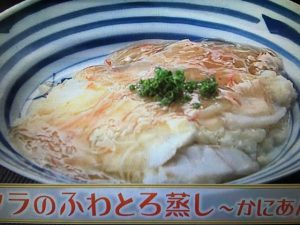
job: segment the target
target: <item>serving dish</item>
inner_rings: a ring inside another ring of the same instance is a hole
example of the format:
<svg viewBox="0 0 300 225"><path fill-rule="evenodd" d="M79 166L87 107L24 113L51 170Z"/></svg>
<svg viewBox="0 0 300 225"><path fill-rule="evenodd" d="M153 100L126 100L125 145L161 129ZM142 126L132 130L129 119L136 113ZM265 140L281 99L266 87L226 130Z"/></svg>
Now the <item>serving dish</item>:
<svg viewBox="0 0 300 225"><path fill-rule="evenodd" d="M300 57L299 36L300 25L299 6L293 2L283 1L273 2L247 1L139 1L55 1L46 3L42 1L26 1L1 14L0 20L0 79L0 121L1 125L0 142L0 163L6 167L20 174L43 183L67 183L78 182L53 171L40 167L24 157L13 147L8 138L9 129L13 120L24 113L32 96L39 97L34 95L37 87L42 83L46 81L56 84L69 77L73 73L90 65L98 64L104 60L105 56L127 45L141 41L157 39L174 40L189 39L195 41L205 39L220 39L270 48L279 54L283 60L287 76L293 83L298 93L300 83L299 78ZM299 116L299 99L291 111L291 124L289 136L276 158L260 171L251 175L231 182L239 184L244 183L265 183L296 171L300 169Z"/></svg>

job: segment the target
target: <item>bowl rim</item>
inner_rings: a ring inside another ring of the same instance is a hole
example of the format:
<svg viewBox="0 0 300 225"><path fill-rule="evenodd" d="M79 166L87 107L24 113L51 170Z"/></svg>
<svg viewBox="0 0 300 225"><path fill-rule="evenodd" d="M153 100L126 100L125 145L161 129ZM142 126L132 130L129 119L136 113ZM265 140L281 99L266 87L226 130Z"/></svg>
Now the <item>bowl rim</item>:
<svg viewBox="0 0 300 225"><path fill-rule="evenodd" d="M39 176L35 176L34 174L26 172L26 170L22 170L21 168L17 167L14 166L4 160L0 158L0 165L18 174L35 181L40 182L47 184L52 183L62 183L54 180L56 179L50 180L45 177ZM41 0L26 0L24 1L19 3L7 9L0 13L0 22L5 19L19 11L35 3L43 1ZM284 173L284 175L280 175L279 177L274 177L266 182L270 182L276 180L300 170L300 168L294 168ZM300 4L297 4L297 3L290 0L285 1L289 4L294 6L295 8L291 9L287 8L295 12L300 12ZM283 7L285 2L277 1L276 1L275 3ZM119 0L110 2L112 4L120 2L127 2L123 0ZM229 184L232 182L231 181L229 182L223 184ZM137 0L135 1L139 1L141 0Z"/></svg>

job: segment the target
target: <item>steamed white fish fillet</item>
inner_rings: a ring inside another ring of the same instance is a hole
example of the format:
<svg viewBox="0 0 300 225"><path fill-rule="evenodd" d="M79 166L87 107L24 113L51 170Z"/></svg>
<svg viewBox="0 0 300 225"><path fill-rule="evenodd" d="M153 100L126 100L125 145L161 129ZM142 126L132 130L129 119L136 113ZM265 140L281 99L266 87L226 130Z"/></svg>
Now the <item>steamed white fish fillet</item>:
<svg viewBox="0 0 300 225"><path fill-rule="evenodd" d="M265 151L263 146L273 147L280 144L274 142L274 146L268 145L263 141L269 139L277 125L285 131L288 111L296 95L292 83L280 75L282 68L281 60L270 50L217 42L193 42L184 40L177 42L161 42L130 46L113 54L107 58L105 65L93 66L78 72L73 78L54 87L46 97L33 102L26 116L15 121L11 134L13 142L25 154L41 165L55 169L76 179L92 182L175 183L216 183L223 182L252 173L259 170L259 153ZM162 107L156 102L140 97L128 89L129 84L152 77L157 66L173 70L180 69L184 71L187 80L202 80L214 74L219 86L218 97L201 101L203 108L193 109L190 104L173 104L168 107Z"/></svg>
<svg viewBox="0 0 300 225"><path fill-rule="evenodd" d="M286 108L282 107L278 107L275 112L274 114L262 116L257 116L255 117L240 115L229 113L224 113L224 121L226 121L226 126L231 129L238 128L257 128L269 126L276 123L285 116L286 112L287 112Z"/></svg>
<svg viewBox="0 0 300 225"><path fill-rule="evenodd" d="M172 161L166 163L159 167L152 170L148 170L145 175L144 183L187 183L220 183L257 171L259 167L258 163L242 151L234 148L221 148L213 146L197 145L192 145L178 152Z"/></svg>

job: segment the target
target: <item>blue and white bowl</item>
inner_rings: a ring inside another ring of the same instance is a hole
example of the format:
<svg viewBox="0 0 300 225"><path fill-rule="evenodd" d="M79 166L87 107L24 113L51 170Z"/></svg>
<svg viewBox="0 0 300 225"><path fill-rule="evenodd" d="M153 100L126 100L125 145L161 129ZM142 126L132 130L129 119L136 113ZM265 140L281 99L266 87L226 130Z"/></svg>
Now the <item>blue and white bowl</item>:
<svg viewBox="0 0 300 225"><path fill-rule="evenodd" d="M232 0L223 1L213 0L175 0L151 1L147 0L105 1L84 0L68 1L70 0L40 1L33 0L24 2L6 11L0 15L0 141L0 164L22 175L43 183L69 183L74 181L69 178L38 166L18 153L18 149L13 148L8 138L8 134L12 121L20 115L36 89L43 81L59 82L63 79L70 77L72 73L90 65L101 63L106 55L120 48L133 42L149 39L161 39L176 40L183 39L200 40L204 38L223 39L229 41L243 43L271 48L279 54L283 60L288 78L293 82L298 93L300 89L300 6L293 2L288 1ZM270 181L294 172L300 169L300 148L299 129L300 125L299 98L292 110L292 128L286 144L282 148L281 153L267 166L258 172L246 177L236 180L230 183L262 183Z"/></svg>

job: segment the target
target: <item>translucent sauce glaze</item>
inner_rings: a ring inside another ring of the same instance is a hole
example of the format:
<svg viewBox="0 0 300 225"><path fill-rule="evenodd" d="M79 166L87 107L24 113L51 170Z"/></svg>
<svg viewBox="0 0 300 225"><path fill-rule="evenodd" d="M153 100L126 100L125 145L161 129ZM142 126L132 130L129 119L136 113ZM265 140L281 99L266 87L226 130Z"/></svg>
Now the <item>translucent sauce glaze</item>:
<svg viewBox="0 0 300 225"><path fill-rule="evenodd" d="M276 147L283 143L288 130L287 116L289 108L296 96L292 83L282 76L283 66L279 57L271 50L229 43L208 41L196 42L184 40L176 42L165 41L145 43L127 47L114 53L107 58L104 65L91 66L77 73L71 80L67 80L53 88L46 97L32 102L28 114L16 121L11 133L12 140L25 154L42 165L56 169L75 178L92 182L133 182L156 183L217 183L244 176L259 170L261 163L267 163L269 159L266 155ZM187 80L200 81L214 75L218 84L218 94L212 98L200 98L192 94L192 101L184 104L173 104L163 107L151 99L142 98L128 88L130 84L152 77L157 66L173 71L182 69ZM201 105L200 109L194 109L191 103L200 101ZM186 175L193 168L193 172Z"/></svg>

